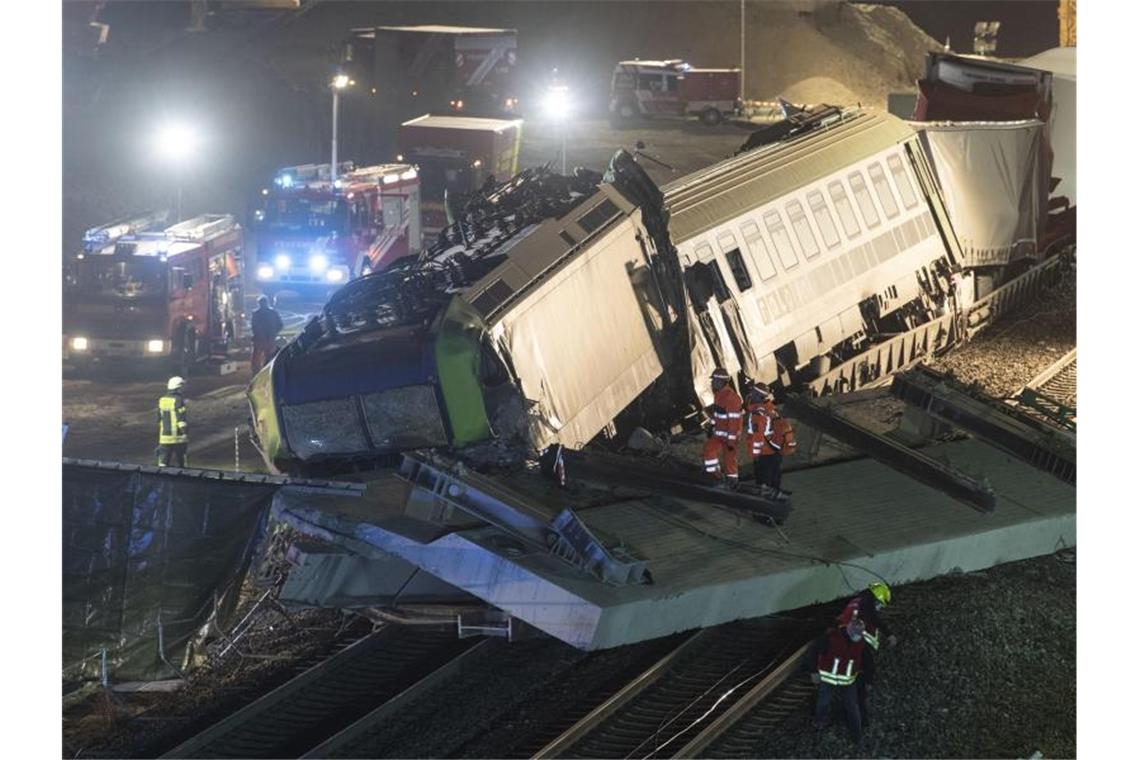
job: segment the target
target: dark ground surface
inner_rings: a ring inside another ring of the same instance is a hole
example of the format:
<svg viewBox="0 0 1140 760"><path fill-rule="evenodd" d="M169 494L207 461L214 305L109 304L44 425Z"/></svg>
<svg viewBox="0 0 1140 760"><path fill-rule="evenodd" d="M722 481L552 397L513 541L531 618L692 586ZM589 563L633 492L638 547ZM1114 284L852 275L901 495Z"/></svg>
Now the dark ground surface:
<svg viewBox="0 0 1140 760"><path fill-rule="evenodd" d="M1058 554L894 588L894 598L886 619L901 639L898 646L879 655L879 676L871 695L872 718L861 757L1027 757L1038 749L1049 759L1076 755L1076 552L1063 551ZM588 654L547 638L508 645L497 642L478 666L416 702L356 748L360 757L518 757L561 711L597 689L615 690L668 651L669 642L659 641ZM184 739L192 726L198 730L278 683L289 670L289 659L218 670L215 682L201 677L186 691L148 700L154 720L127 722L124 708L113 709L96 697L71 711L64 721L64 756L150 756ZM839 716L821 733L814 729L807 709L791 715L755 752L755 757L855 757ZM283 654L300 658L329 637L332 613L309 613L318 636L304 640L281 630L277 643Z"/></svg>

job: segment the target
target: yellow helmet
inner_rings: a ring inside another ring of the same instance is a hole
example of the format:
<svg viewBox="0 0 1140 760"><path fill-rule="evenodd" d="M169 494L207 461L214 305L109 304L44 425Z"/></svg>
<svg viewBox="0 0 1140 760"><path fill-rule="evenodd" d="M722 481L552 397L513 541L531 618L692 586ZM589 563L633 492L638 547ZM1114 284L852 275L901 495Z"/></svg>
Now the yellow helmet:
<svg viewBox="0 0 1140 760"><path fill-rule="evenodd" d="M889 604L891 597L891 592L889 588L885 583L879 582L874 582L869 585L869 589L874 597L883 605L885 606Z"/></svg>

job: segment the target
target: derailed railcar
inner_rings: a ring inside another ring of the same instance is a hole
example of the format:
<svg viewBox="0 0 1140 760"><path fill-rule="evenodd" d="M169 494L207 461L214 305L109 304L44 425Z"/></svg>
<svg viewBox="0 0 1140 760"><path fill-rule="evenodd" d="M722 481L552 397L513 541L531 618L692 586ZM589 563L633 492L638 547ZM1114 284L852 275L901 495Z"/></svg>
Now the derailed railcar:
<svg viewBox="0 0 1140 760"><path fill-rule="evenodd" d="M913 129L892 116L830 109L798 117L794 129L660 190L627 153L617 153L601 186L595 182L558 201L532 191L533 182L514 179L520 211L510 216L493 211L507 203L499 193L473 198L464 219L446 232L461 245L436 247L412 266L350 283L253 383L251 401L260 447L274 467L294 471L379 458L411 447L458 446L512 431L533 449L556 442L578 448L633 408L666 406L676 419L707 397L707 377L717 363L744 377L796 388L819 376L831 362L855 357L885 333L902 332L956 307L954 285L960 253L943 203ZM496 217L494 229L479 229L481 213Z"/></svg>
<svg viewBox="0 0 1140 760"><path fill-rule="evenodd" d="M817 115L801 115L800 135L771 144L759 146L665 186L670 232L683 267L693 308L694 344L692 363L696 391L703 397L710 395L706 380L715 364L754 379L788 387L799 386L866 349L881 334L906 330L956 306L953 279L960 260L960 247L915 131L889 114L821 109Z"/></svg>

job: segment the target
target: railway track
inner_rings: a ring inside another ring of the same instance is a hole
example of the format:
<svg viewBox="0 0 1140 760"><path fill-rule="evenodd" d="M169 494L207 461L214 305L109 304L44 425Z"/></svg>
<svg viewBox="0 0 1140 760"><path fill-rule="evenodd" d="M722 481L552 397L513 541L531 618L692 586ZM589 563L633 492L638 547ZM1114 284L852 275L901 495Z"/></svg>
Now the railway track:
<svg viewBox="0 0 1140 760"><path fill-rule="evenodd" d="M1024 411L1048 423L1074 429L1076 424L1077 381L1077 351L1075 348L1029 382L1016 396L1018 406Z"/></svg>
<svg viewBox="0 0 1140 760"><path fill-rule="evenodd" d="M388 626L346 646L331 657L306 670L273 691L179 745L161 757L242 758L299 758L368 715L376 716L385 703L447 665L478 643L475 639L457 639L453 628L435 628Z"/></svg>
<svg viewBox="0 0 1140 760"><path fill-rule="evenodd" d="M730 729L737 730L735 742L727 745L729 753L756 731L773 722L778 723L810 695L810 680L797 685L794 673L809 641L820 631L819 622L773 617L728 624L696 633L536 753L534 757L648 758L701 756Z"/></svg>

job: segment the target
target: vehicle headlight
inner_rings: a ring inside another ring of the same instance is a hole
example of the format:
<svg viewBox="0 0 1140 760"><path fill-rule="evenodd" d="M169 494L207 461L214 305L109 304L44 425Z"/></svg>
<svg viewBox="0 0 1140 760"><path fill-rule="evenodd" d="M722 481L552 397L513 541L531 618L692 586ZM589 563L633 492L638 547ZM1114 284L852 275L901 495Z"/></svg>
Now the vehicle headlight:
<svg viewBox="0 0 1140 760"><path fill-rule="evenodd" d="M329 266L329 262L327 256L321 253L317 253L310 256L309 261L309 267L312 272L319 275L325 272Z"/></svg>
<svg viewBox="0 0 1140 760"><path fill-rule="evenodd" d="M345 271L340 268L335 268L327 271L326 276L327 281L335 283L343 281L345 277Z"/></svg>
<svg viewBox="0 0 1140 760"><path fill-rule="evenodd" d="M274 263L278 270L286 270L290 269L292 264L290 256L281 252L275 256Z"/></svg>
<svg viewBox="0 0 1140 760"><path fill-rule="evenodd" d="M274 275L274 269L272 265L268 264L260 264L257 268L257 278L262 280L271 279Z"/></svg>
<svg viewBox="0 0 1140 760"><path fill-rule="evenodd" d="M148 353L160 353L164 351L165 344L163 340L159 339L147 341L146 349Z"/></svg>
<svg viewBox="0 0 1140 760"><path fill-rule="evenodd" d="M74 337L71 341L71 346L73 350L80 351L85 351L88 347L88 340L84 337Z"/></svg>

